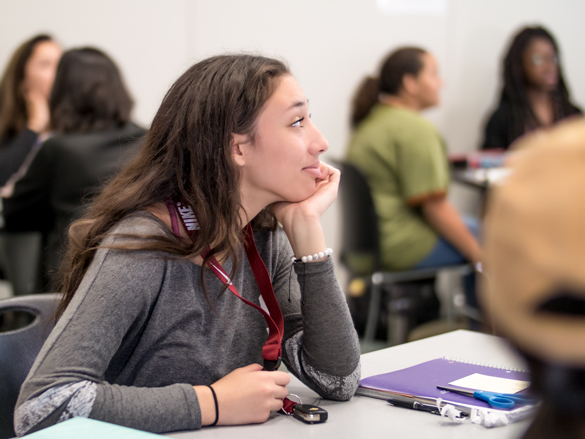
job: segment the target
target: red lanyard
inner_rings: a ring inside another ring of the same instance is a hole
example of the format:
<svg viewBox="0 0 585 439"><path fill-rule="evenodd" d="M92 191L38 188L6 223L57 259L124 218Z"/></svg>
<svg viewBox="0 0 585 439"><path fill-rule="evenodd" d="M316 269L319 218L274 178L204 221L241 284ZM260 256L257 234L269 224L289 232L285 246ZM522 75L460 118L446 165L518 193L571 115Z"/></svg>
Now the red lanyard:
<svg viewBox="0 0 585 439"><path fill-rule="evenodd" d="M269 313L257 305L241 297L228 275L213 255L208 260L207 265L230 291L246 304L255 308L263 314L269 329L269 336L262 349L262 354L264 361L264 370L276 370L280 366L281 358L281 345L284 332L284 323L282 313L274 292L268 271L258 252L254 239L252 227L249 223L245 228L245 251L259 289ZM186 206L179 202L174 203L167 199L165 203L169 211L173 232L178 238L180 234L176 212L179 211L179 217L188 234L192 238L197 234L199 228L196 217L191 207ZM205 259L211 250L208 246L200 256Z"/></svg>

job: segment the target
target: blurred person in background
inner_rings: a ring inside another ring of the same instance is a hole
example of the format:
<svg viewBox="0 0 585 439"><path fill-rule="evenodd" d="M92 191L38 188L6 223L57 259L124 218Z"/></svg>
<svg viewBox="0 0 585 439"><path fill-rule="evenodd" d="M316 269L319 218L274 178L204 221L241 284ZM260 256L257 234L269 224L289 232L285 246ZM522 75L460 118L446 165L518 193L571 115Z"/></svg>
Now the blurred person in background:
<svg viewBox="0 0 585 439"><path fill-rule="evenodd" d="M541 399L538 413L523 439L549 439L553 438L574 439L585 438L585 205L582 201L585 197L585 120L575 120L562 125L543 135L527 137L514 146L524 153L518 154L512 166L512 174L492 193L485 222L485 265L480 298L489 318L485 320L493 327L496 333L507 337L527 360L531 376L531 392Z"/></svg>
<svg viewBox="0 0 585 439"><path fill-rule="evenodd" d="M62 54L60 46L48 35L38 35L23 43L14 53L0 81L0 187L5 186L13 176L18 175L21 168L36 146L40 145L48 130L49 118L49 107L48 102L57 66Z"/></svg>
<svg viewBox="0 0 585 439"><path fill-rule="evenodd" d="M503 88L498 107L490 117L486 126L482 149L500 148L507 149L512 142L524 134L538 129L550 127L562 119L581 114L581 110L572 104L559 59L559 49L552 35L542 27L528 27L521 30L514 38L504 60L503 79Z"/></svg>
<svg viewBox="0 0 585 439"><path fill-rule="evenodd" d="M431 54L421 48L400 48L389 55L383 64L379 78L368 78L363 82L354 98L352 119L353 133L347 152L347 161L358 167L367 177L379 219L383 268L390 271L458 264L467 261L480 261L481 251L474 234L478 228L477 220L470 218L465 223L447 199L450 176L445 143L436 128L419 113L439 104L439 94L442 82L438 74L437 61Z"/></svg>
<svg viewBox="0 0 585 439"><path fill-rule="evenodd" d="M463 264L469 261L475 263L481 259L481 250L477 240L479 225L475 218L462 218L447 199L450 180L450 172L445 142L435 126L421 115L422 111L438 105L440 101L441 80L436 59L424 49L405 46L394 51L384 60L378 77L365 78L353 98L351 121L353 132L346 154L346 161L360 169L367 179L378 218L381 269L388 271L421 269ZM415 318L416 325L438 318L440 305L434 287L435 283L432 279L402 285L410 296L417 294L427 298ZM469 306L476 307L475 278L472 274L463 278L462 286ZM364 319L360 302L355 300L353 314L358 326ZM355 271L359 272L364 262L354 257ZM424 291L430 287L435 294L429 295Z"/></svg>
<svg viewBox="0 0 585 439"><path fill-rule="evenodd" d="M145 130L131 121L132 100L123 82L120 72L114 63L105 53L93 48L83 48L66 51L59 64L49 103L51 117L50 126L54 135L46 141L33 160L27 172L15 185L12 196L4 199L5 229L10 232L41 231L47 239L45 263L49 272L57 268L61 258L61 252L67 233L68 226L83 214L86 203L101 191L102 186L115 175L132 157Z"/></svg>

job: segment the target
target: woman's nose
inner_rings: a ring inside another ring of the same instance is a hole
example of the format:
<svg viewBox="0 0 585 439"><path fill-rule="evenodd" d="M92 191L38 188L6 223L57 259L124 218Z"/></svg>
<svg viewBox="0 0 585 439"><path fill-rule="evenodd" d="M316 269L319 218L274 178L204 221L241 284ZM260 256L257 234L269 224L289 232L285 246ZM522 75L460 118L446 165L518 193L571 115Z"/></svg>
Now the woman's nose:
<svg viewBox="0 0 585 439"><path fill-rule="evenodd" d="M311 144L311 152L318 154L321 154L325 152L330 148L328 142L321 132L314 125L314 129L313 138Z"/></svg>

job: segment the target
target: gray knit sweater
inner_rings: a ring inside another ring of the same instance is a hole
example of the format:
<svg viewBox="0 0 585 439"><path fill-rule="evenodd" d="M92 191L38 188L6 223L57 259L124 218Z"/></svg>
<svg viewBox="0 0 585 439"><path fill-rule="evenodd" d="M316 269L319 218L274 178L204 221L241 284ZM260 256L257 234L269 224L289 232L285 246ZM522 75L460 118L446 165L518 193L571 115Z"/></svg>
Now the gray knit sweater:
<svg viewBox="0 0 585 439"><path fill-rule="evenodd" d="M201 415L196 394L192 386L211 384L235 369L253 363L262 363L262 346L267 337L266 323L260 312L245 304L228 291L219 294L223 285L209 269L205 273L209 300L220 317L210 308L200 285L201 268L189 261L174 259L154 252L99 249L74 297L40 352L21 390L15 414L15 430L19 436L76 416L83 416L153 432L197 429L201 427ZM262 231L254 233L258 250L268 269L284 318L283 360L290 371L308 386L325 398L347 400L355 393L360 377L359 344L343 294L335 277L331 259L309 264L296 264L291 271L292 250L283 229L279 228L276 232ZM111 233L150 235L171 233L155 216L145 213L131 216L121 222ZM258 304L260 295L250 266L242 251L242 265L232 281L243 297ZM111 236L106 241L119 243L126 238ZM228 261L223 267L229 274L231 267Z"/></svg>

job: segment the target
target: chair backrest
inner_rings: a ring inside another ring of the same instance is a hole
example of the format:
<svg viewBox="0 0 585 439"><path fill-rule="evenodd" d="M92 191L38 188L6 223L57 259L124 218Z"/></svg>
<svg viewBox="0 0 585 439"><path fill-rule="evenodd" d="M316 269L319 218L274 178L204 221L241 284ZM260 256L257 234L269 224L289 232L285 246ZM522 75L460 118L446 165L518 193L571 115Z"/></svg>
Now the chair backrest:
<svg viewBox="0 0 585 439"><path fill-rule="evenodd" d="M32 315L32 322L26 326L0 333L0 438L14 437L13 422L13 413L20 388L26 377L44 342L53 328L53 322L52 318L62 296L62 294L36 294L16 297L0 300L0 322L6 327L8 320L30 320L27 315Z"/></svg>
<svg viewBox="0 0 585 439"><path fill-rule="evenodd" d="M380 258L380 249L378 219L371 193L366 177L358 168L351 164L343 161L338 161L334 163L341 169L341 176L339 198L341 203L342 245L340 260L355 274L370 274L358 272L363 271L363 267L357 268L355 260L359 258L365 258L370 260L365 265L370 267L366 270L372 272L378 270Z"/></svg>

